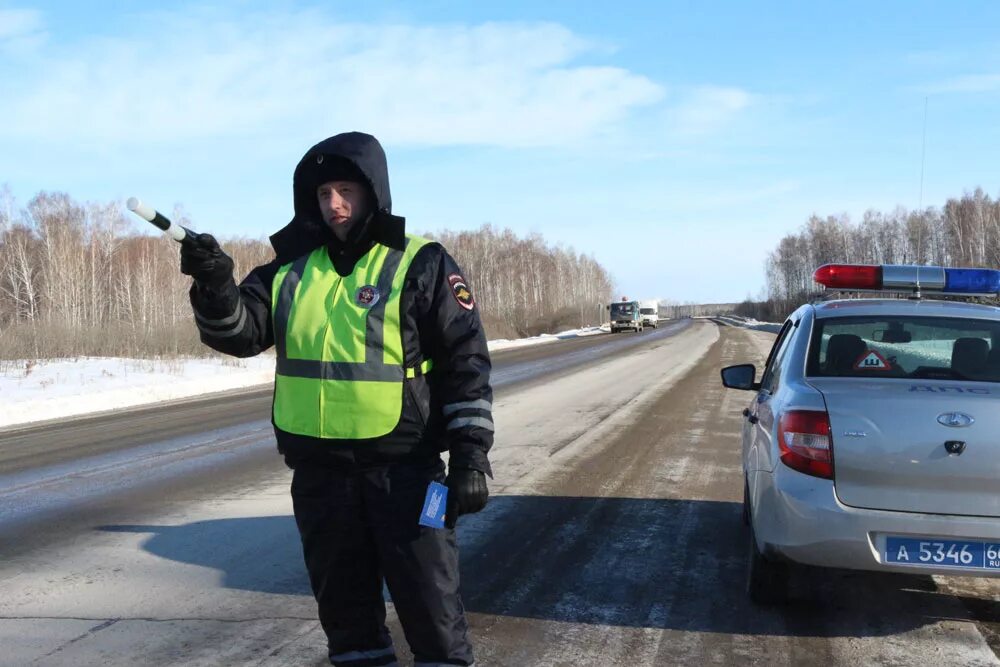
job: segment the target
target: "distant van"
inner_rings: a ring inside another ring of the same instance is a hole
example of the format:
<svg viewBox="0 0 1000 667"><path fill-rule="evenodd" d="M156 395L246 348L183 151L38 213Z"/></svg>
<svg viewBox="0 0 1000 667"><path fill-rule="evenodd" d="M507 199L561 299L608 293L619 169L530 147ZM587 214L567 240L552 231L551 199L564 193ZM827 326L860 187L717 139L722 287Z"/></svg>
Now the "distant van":
<svg viewBox="0 0 1000 667"><path fill-rule="evenodd" d="M650 301L639 301L639 307L640 317L643 327L649 327L656 328L659 320L658 311L658 302L654 300Z"/></svg>

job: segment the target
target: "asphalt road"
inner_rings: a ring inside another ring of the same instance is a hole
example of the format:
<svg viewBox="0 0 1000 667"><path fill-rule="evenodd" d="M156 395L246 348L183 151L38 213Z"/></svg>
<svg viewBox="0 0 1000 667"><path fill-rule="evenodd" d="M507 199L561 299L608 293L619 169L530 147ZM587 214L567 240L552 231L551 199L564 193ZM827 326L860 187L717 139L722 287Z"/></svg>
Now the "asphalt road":
<svg viewBox="0 0 1000 667"><path fill-rule="evenodd" d="M739 414L751 395L720 388L719 366L764 358L772 335L698 321L658 332L564 342L497 355L493 497L485 511L459 521L464 595L479 665L994 665L1000 585L984 580L804 570L797 572L792 602L782 609L752 607L742 590L748 536L740 521ZM323 665L324 645L303 569L287 491L289 474L275 454L266 418L267 397L246 395L207 405L161 406L161 417L132 413L74 429L0 435L0 512L0 665ZM406 645L390 606L389 622L402 658ZM243 421L216 422L234 406L246 411ZM102 431L118 446L74 445L74 437L100 444ZM176 426L182 415L199 415L201 426ZM55 452L45 465L34 464L47 443ZM3 458L14 437L20 441L19 453Z"/></svg>
<svg viewBox="0 0 1000 667"><path fill-rule="evenodd" d="M0 476L59 463L189 436L199 436L207 432L241 425L270 417L272 386L216 394L208 398L186 399L150 406L109 412L89 417L0 429ZM492 354L493 368L492 384L496 391L572 369L591 362L596 358L618 353L658 338L671 335L691 325L690 319L664 323L659 328L639 333L608 334L569 338L556 342L504 350Z"/></svg>

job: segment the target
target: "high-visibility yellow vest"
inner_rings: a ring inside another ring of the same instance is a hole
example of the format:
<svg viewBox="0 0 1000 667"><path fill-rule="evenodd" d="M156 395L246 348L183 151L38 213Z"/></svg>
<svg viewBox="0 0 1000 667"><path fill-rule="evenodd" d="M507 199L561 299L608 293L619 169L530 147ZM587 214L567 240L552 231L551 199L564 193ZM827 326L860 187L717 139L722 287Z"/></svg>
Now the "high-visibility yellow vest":
<svg viewBox="0 0 1000 667"><path fill-rule="evenodd" d="M273 408L274 424L283 431L320 438L343 439L366 439L386 435L396 427L402 414L404 381L430 370L430 360L425 360L419 368L405 368L400 303L405 276L418 250L430 241L408 234L404 252L377 244L358 261L351 276L341 277L335 270L325 246L281 267L272 284L272 318L277 359Z"/></svg>

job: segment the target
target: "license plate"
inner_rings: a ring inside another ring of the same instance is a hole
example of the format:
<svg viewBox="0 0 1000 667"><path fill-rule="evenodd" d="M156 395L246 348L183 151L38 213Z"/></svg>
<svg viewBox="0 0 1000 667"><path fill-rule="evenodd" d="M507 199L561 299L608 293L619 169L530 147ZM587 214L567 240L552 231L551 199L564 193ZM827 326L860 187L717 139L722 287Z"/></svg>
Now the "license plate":
<svg viewBox="0 0 1000 667"><path fill-rule="evenodd" d="M887 563L921 566L940 566L990 570L1000 570L1000 543L976 541L929 538L909 538L889 536L886 540L886 544L884 556Z"/></svg>

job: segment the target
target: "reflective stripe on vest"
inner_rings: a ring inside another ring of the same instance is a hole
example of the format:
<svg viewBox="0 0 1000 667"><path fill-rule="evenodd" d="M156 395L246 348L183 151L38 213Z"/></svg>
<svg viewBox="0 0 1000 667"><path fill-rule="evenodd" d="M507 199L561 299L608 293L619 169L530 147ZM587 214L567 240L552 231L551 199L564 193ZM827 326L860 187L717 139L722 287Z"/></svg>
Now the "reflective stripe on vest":
<svg viewBox="0 0 1000 667"><path fill-rule="evenodd" d="M273 414L275 425L286 432L331 439L368 439L390 434L401 418L405 380L430 371L431 363L425 360L418 368L404 368L405 357L401 327L400 299L406 274L416 254L428 241L408 234L404 252L377 244L358 261L351 276L341 277L334 268L325 246L280 268L272 284L273 324L277 360Z"/></svg>

